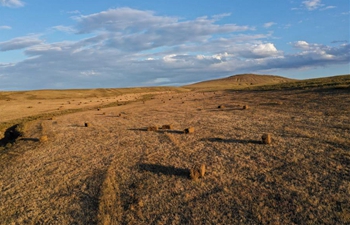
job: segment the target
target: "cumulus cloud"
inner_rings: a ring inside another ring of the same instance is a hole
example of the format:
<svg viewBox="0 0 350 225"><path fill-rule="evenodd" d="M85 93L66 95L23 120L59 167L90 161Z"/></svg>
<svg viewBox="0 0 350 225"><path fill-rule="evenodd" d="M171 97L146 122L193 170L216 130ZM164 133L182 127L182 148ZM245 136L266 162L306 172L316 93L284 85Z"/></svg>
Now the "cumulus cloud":
<svg viewBox="0 0 350 225"><path fill-rule="evenodd" d="M238 52L236 49L236 53L238 53L238 56L246 58L260 58L275 57L283 53L280 52L282 51L278 51L274 45L273 43L261 43L255 44L251 43L247 45L243 46L245 47L240 46Z"/></svg>
<svg viewBox="0 0 350 225"><path fill-rule="evenodd" d="M2 42L0 42L0 51L5 51L16 50L25 48L42 43L42 40L38 39L38 37L36 36L23 36L25 37L20 37L12 39L8 41Z"/></svg>
<svg viewBox="0 0 350 225"><path fill-rule="evenodd" d="M275 44L267 40L271 37L272 33L251 33L253 28L243 25L217 23L220 19L227 15L222 15L210 17L202 17L190 20L179 19L175 17L159 16L150 11L143 11L127 8L119 8L88 15L82 15L75 17L76 25L71 27L59 26L52 28L60 31L67 32L75 31L73 41L65 41L50 43L44 41L38 36L26 36L16 38L0 43L0 52L22 49L27 58L19 62L13 63L0 63L0 89L10 88L15 89L68 88L126 87L130 86L183 84L213 78L213 76L226 76L235 73L270 69L315 67L349 62L350 49L348 43L334 43L330 46L300 40L289 44L295 49L295 54L288 54L278 49Z"/></svg>
<svg viewBox="0 0 350 225"><path fill-rule="evenodd" d="M309 68L324 67L329 65L340 64L344 64L349 63L350 59L350 44L341 44L340 46L334 47L318 44L314 44L303 41L298 41L294 43L291 43L293 47L302 51L298 52L294 54L285 54L282 56L275 58L268 58L257 61L252 67L258 69L286 69Z"/></svg>
<svg viewBox="0 0 350 225"><path fill-rule="evenodd" d="M314 10L324 5L322 3L321 5L321 0L305 0L307 1L303 1L302 3L304 6L305 7L309 10Z"/></svg>
<svg viewBox="0 0 350 225"><path fill-rule="evenodd" d="M0 0L0 3L2 6L14 8L18 7L22 7L24 6L24 2L19 0Z"/></svg>

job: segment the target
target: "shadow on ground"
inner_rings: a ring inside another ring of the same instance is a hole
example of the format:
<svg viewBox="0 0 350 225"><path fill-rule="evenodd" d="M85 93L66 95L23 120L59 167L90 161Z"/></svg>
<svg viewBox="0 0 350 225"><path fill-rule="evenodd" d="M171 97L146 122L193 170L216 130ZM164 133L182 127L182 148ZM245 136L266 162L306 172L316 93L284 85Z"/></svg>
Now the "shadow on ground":
<svg viewBox="0 0 350 225"><path fill-rule="evenodd" d="M19 123L8 128L4 133L4 137L1 139L0 140L0 147L3 147L7 145L8 143L13 144L22 134L19 130L18 132Z"/></svg>
<svg viewBox="0 0 350 225"><path fill-rule="evenodd" d="M144 163L139 165L139 169L142 171L146 171L158 174L162 174L166 175L183 177L185 178L189 178L190 171L188 170L190 169L178 168L177 168L173 166L167 166L156 164L150 164Z"/></svg>
<svg viewBox="0 0 350 225"><path fill-rule="evenodd" d="M204 138L200 140L203 141L215 142L232 143L244 143L242 144L247 143L258 144L262 144L262 142L261 141L253 140L247 140L231 139L215 138Z"/></svg>
<svg viewBox="0 0 350 225"><path fill-rule="evenodd" d="M174 130L164 129L160 129L156 131L150 131L146 128L131 128L133 129L129 129L127 130L136 131L143 131L162 133L169 133L178 134L182 134L186 133L184 131Z"/></svg>

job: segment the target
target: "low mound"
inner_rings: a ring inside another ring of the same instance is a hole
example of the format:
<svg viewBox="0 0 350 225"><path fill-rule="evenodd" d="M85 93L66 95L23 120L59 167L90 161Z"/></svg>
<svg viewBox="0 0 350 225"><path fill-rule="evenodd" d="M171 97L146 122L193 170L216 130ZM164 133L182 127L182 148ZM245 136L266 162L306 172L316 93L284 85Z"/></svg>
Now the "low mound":
<svg viewBox="0 0 350 225"><path fill-rule="evenodd" d="M240 89L252 86L258 86L270 84L277 84L289 82L295 80L279 76L269 75L246 74L240 74L238 75L234 75L229 77L218 79L205 81L185 86L186 88L199 89L227 89L229 88Z"/></svg>

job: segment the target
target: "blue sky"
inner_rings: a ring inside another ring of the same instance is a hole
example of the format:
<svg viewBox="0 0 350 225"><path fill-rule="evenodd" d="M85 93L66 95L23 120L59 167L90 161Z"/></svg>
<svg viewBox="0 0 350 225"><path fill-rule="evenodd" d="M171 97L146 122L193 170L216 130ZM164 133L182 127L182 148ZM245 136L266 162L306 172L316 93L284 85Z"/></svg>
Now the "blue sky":
<svg viewBox="0 0 350 225"><path fill-rule="evenodd" d="M204 0L200 1L168 0L131 1L127 0L114 1L110 0L93 1L69 0L52 1L42 0L0 0L0 90L64 89L77 88L98 88L173 85L181 85L243 73L271 74L300 79L346 74L350 73L350 56L349 32L350 0L271 0L267 1L247 0Z"/></svg>

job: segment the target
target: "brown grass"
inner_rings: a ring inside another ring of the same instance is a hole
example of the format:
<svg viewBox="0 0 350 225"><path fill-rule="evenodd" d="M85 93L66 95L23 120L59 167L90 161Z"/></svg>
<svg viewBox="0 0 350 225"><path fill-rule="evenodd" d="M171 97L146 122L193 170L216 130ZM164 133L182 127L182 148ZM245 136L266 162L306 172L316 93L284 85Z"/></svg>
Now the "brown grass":
<svg viewBox="0 0 350 225"><path fill-rule="evenodd" d="M350 153L350 124L349 120L350 108L349 91L345 89L310 90L218 92L214 93L181 93L156 96L145 104L139 102L102 109L108 115L118 112L126 112L128 120L112 116L96 116L96 108L55 116L55 120L40 117L19 127L22 137L11 143L0 142L0 212L1 224L346 224L350 223ZM180 129L192 126L197 129L191 136L175 130L159 132L147 132L144 128L151 124L172 124ZM195 182L189 179L189 167L205 164L205 178ZM215 110L218 102L237 106L248 104L252 109L245 111L234 107L221 111ZM260 144L262 133L270 133L274 139L271 145ZM35 139L46 134L50 139L43 145ZM94 124L91 128L85 129L81 121L88 121ZM172 100L160 105L160 98ZM70 99L71 105L77 104L78 100ZM46 104L40 99L42 103L30 110ZM275 102L283 102L283 104L270 104ZM6 148L5 144L12 145Z"/></svg>

